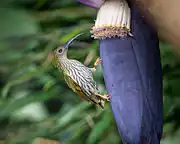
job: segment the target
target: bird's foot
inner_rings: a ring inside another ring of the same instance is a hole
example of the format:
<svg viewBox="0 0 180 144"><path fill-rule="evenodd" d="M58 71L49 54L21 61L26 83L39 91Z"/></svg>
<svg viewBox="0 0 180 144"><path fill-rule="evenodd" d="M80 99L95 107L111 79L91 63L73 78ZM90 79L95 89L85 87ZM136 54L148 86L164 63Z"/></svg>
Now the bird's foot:
<svg viewBox="0 0 180 144"><path fill-rule="evenodd" d="M108 95L107 93L102 96L106 97L106 100L109 101L110 101L111 96L110 98L109 93Z"/></svg>
<svg viewBox="0 0 180 144"><path fill-rule="evenodd" d="M94 64L94 65L93 69L96 70L97 65L98 65L103 61L99 58L97 58Z"/></svg>
<svg viewBox="0 0 180 144"><path fill-rule="evenodd" d="M98 65L102 62L102 59L101 58L97 58L94 64L95 65L97 66Z"/></svg>
<svg viewBox="0 0 180 144"><path fill-rule="evenodd" d="M105 94L103 95L98 94L96 95L107 101L110 101L110 96L107 94Z"/></svg>

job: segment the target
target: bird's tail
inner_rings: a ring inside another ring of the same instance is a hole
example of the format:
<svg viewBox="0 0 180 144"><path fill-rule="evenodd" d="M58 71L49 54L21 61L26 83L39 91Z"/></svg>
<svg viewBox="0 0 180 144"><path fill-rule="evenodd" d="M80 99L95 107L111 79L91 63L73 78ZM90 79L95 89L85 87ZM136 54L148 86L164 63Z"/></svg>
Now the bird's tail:
<svg viewBox="0 0 180 144"><path fill-rule="evenodd" d="M105 105L105 100L101 99L99 99L98 104L103 110Z"/></svg>
<svg viewBox="0 0 180 144"><path fill-rule="evenodd" d="M96 105L102 108L103 110L105 105L105 100L97 95L95 95L94 100Z"/></svg>

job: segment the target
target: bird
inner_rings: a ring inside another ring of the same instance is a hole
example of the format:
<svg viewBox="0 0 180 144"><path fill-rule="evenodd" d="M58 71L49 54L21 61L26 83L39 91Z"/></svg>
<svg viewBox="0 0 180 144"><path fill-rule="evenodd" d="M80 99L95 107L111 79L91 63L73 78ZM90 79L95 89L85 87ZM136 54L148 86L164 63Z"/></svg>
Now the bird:
<svg viewBox="0 0 180 144"><path fill-rule="evenodd" d="M102 95L98 89L96 82L94 79L93 74L96 70L97 64L98 66L101 62L101 58L97 58L94 64L94 68L90 68L86 66L77 60L73 59L69 59L67 56L69 46L73 41L74 40L81 35L83 34L81 33L77 35L73 37L67 42L65 46L61 46L55 49L54 52L55 64L58 69L62 72L66 83L67 83L68 87L70 88L78 95L84 100L89 101L87 102L92 103L101 108L104 109L105 103L105 102L110 101L110 98L108 94L104 94Z"/></svg>

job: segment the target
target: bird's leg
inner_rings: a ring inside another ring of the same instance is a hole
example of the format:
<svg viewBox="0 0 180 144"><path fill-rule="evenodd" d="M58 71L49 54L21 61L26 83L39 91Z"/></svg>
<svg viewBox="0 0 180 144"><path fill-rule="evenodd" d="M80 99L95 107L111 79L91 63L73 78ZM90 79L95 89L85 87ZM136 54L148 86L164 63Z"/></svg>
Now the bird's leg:
<svg viewBox="0 0 180 144"><path fill-rule="evenodd" d="M102 60L99 58L97 58L94 64L94 67L92 68L96 69L97 65L99 65L100 64Z"/></svg>
<svg viewBox="0 0 180 144"><path fill-rule="evenodd" d="M100 97L105 100L110 101L110 96L107 94L102 95L100 94L96 94L96 96Z"/></svg>
<svg viewBox="0 0 180 144"><path fill-rule="evenodd" d="M94 72L95 72L97 67L97 65L99 65L100 64L102 60L99 58L97 58L94 64L94 67L90 69Z"/></svg>

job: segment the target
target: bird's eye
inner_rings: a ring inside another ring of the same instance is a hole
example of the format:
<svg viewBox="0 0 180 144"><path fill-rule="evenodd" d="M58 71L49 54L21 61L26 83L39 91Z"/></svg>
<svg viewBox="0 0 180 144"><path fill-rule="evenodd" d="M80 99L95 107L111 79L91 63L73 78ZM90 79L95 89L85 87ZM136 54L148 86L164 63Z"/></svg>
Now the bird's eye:
<svg viewBox="0 0 180 144"><path fill-rule="evenodd" d="M60 49L58 51L59 53L63 53L61 52L64 50Z"/></svg>

